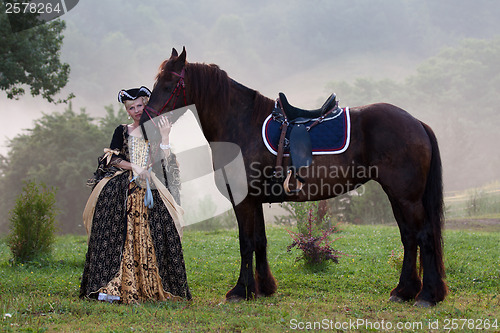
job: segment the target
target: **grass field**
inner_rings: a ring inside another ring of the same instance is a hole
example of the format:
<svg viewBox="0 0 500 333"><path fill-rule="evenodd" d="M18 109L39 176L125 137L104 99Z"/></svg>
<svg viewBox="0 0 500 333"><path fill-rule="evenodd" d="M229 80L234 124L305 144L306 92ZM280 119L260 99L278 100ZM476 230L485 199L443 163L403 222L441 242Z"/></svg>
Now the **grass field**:
<svg viewBox="0 0 500 333"><path fill-rule="evenodd" d="M237 332L290 332L314 327L318 330L360 332L370 331L447 332L477 332L479 328L492 332L500 332L500 233L468 230L446 230L445 235L445 260L450 294L445 301L432 308L426 309L413 307L411 303L399 304L388 302L389 292L398 282L397 258L402 252L397 227L341 225L340 239L333 243L334 248L348 254L342 257L339 264L330 264L321 271L308 269L294 259L299 255L298 250L286 252L291 239L283 227L268 227L270 267L278 282L278 291L275 295L238 303L226 303L223 297L236 281L239 268L239 250L236 230L213 232L187 231L183 241L188 278L193 296L192 302L162 303L149 303L132 306L78 300L79 279L82 272L86 247L86 236L58 236L52 259L42 262L13 266L9 261L11 254L4 242L0 242L0 331L45 332L61 331L68 332L202 332L206 331Z"/></svg>

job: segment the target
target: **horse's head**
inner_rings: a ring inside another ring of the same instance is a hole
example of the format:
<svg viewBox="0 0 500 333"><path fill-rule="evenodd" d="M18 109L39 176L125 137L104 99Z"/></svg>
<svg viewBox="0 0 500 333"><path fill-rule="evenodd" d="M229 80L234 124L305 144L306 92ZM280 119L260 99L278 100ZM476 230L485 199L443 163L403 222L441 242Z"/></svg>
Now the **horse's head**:
<svg viewBox="0 0 500 333"><path fill-rule="evenodd" d="M179 56L177 52L173 47L171 56L160 65L159 72L148 103L145 108L140 120L140 124L144 135L148 139L155 141L159 138L159 132L154 118L162 114L187 105L184 81L184 68L186 64L186 52L184 46L182 52ZM171 113L169 116L169 121L174 122L182 115L178 113Z"/></svg>
<svg viewBox="0 0 500 333"><path fill-rule="evenodd" d="M230 105L230 89L233 82L224 71L214 64L196 63L187 63L186 58L186 51L184 47L180 55L173 48L171 56L160 65L159 72L148 103L141 117L141 125L145 124L142 132L150 130L145 127L154 122L149 120L167 112L171 122L175 122L186 110L185 106L195 105L199 123L203 130L206 137L212 137L210 132L217 132L220 123L227 122L232 116ZM156 133L155 127L153 123L151 130ZM181 108L180 112L169 112Z"/></svg>
<svg viewBox="0 0 500 333"><path fill-rule="evenodd" d="M178 53L173 47L171 56L160 65L159 71L149 101L141 118L141 125L157 116L173 110L187 105L184 82L184 68L186 64L186 51L183 46L183 50L179 56ZM171 118L171 122L177 120Z"/></svg>

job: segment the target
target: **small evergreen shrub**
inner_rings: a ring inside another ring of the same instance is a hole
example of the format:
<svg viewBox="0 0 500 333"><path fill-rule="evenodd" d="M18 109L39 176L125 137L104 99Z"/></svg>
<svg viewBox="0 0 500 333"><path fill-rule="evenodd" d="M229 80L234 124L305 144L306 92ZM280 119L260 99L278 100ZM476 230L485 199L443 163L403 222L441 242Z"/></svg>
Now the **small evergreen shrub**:
<svg viewBox="0 0 500 333"><path fill-rule="evenodd" d="M321 235L315 235L313 231L313 225L317 225L317 220L314 216L312 207L308 212L307 225L307 233L295 233L288 230L289 233L293 240L292 244L287 247L287 251L291 251L294 246L302 250L302 255L297 258L297 260L304 260L307 265L315 265L324 263L328 260L332 260L333 262L338 263L338 259L343 253L332 248L331 244L339 238L331 240L329 238L332 233L339 232L336 226L321 231ZM299 221L297 221L297 222L299 226Z"/></svg>
<svg viewBox="0 0 500 333"><path fill-rule="evenodd" d="M16 204L10 212L11 232L8 237L7 241L16 262L27 262L39 257L50 254L55 238L55 220L57 213L55 206L56 201L55 196L55 189L48 189L42 182L39 186L36 182L25 182L22 192L16 200Z"/></svg>

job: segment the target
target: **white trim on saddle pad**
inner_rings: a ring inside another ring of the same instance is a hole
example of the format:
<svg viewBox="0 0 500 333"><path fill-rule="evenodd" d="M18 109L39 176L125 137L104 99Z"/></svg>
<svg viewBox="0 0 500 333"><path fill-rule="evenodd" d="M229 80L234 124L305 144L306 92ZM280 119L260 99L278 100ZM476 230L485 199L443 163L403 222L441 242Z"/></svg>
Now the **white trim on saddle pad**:
<svg viewBox="0 0 500 333"><path fill-rule="evenodd" d="M348 149L350 142L350 137L351 127L349 107L345 107L339 114L334 117L325 119L324 122L335 119L339 116L344 112L346 113L346 129L347 135L344 147L342 149L335 151L315 151L311 154L316 155L323 155L336 154L340 154L344 152ZM267 123L273 118L271 113L265 120L262 126L262 131L261 129L262 136L262 140L269 152L276 156L277 156L277 151L272 148L266 139L266 129ZM289 156L289 154L284 154L284 156ZM317 119L312 119L315 120Z"/></svg>

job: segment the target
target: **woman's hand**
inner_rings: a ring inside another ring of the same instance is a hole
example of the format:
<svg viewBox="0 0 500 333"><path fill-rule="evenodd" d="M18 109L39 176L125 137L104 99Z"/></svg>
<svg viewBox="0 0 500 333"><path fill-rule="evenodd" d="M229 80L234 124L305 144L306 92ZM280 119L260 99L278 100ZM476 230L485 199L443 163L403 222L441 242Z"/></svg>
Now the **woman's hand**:
<svg viewBox="0 0 500 333"><path fill-rule="evenodd" d="M160 133L162 137L162 143L166 145L169 144L169 136L171 129L172 125L167 116L161 116L158 122Z"/></svg>
<svg viewBox="0 0 500 333"><path fill-rule="evenodd" d="M134 173L138 175L138 178L145 181L146 179L149 180L150 180L150 174L148 170L146 170L146 169L134 164L132 164L132 169L134 172Z"/></svg>

